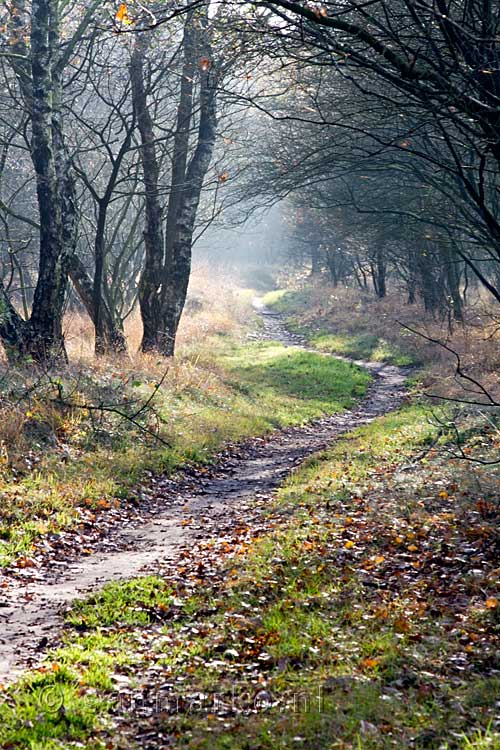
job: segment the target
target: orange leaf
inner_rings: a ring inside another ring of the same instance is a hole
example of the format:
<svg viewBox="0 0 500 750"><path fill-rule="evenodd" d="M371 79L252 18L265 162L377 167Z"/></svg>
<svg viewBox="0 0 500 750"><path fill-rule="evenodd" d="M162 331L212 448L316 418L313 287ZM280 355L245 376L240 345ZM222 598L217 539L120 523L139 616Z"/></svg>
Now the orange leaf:
<svg viewBox="0 0 500 750"><path fill-rule="evenodd" d="M362 664L365 668L372 668L376 667L379 663L379 660L376 658L372 658L368 657L368 658L363 659Z"/></svg>
<svg viewBox="0 0 500 750"><path fill-rule="evenodd" d="M498 605L498 599L495 597L490 597L486 599L485 604L486 608L491 609L495 609Z"/></svg>
<svg viewBox="0 0 500 750"><path fill-rule="evenodd" d="M118 10L116 14L116 20L121 23L125 25L130 25L132 22L128 12L128 8L126 3L121 3Z"/></svg>
<svg viewBox="0 0 500 750"><path fill-rule="evenodd" d="M403 617L398 617L394 622L394 627L396 631L400 633L407 632L410 630L410 626L407 620Z"/></svg>
<svg viewBox="0 0 500 750"><path fill-rule="evenodd" d="M346 549L352 549L355 545L353 541L349 541L344 544L346 545L344 545Z"/></svg>

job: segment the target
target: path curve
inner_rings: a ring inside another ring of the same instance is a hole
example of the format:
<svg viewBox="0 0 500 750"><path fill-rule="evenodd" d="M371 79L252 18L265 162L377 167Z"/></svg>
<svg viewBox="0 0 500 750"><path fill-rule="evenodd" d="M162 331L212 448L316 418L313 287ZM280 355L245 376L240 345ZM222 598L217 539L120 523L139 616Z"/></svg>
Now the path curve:
<svg viewBox="0 0 500 750"><path fill-rule="evenodd" d="M137 517L118 529L111 530L107 548L103 552L78 559L55 571L46 571L44 580L22 581L0 580L6 594L0 603L0 685L12 682L23 671L40 661L45 650L57 644L63 621L62 612L72 601L110 581L128 578L154 570L158 563L176 559L182 551L202 538L211 538L228 526L231 510L237 508L241 518L242 505L249 504L256 497L270 496L292 470L308 456L325 448L337 437L398 407L405 397L405 381L409 370L386 364L357 361L359 365L369 370L374 378L365 399L354 409L316 420L304 427L284 429L249 444L240 456L222 465L216 476L208 480L199 478L180 479L177 483L163 476L153 478L156 508L148 520L138 524ZM253 303L264 325L255 338L279 341L287 346L311 350L300 337L286 330L281 316L267 309L259 298ZM183 525L188 510L191 523Z"/></svg>

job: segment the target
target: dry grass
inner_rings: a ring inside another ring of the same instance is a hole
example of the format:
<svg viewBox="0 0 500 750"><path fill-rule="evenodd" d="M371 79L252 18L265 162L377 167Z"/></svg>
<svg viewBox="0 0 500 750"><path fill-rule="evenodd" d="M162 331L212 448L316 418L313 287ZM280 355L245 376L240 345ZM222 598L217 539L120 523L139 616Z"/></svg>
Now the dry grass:
<svg viewBox="0 0 500 750"><path fill-rule="evenodd" d="M219 368L214 356L212 343L215 336L230 333L237 338L248 318L248 302L227 278L217 275L207 267L200 266L193 271L185 314L182 319L178 339L177 357L172 360L140 352L142 326L139 309L135 309L125 322L128 351L126 355L94 358L94 327L86 314L72 309L66 315L64 324L69 364L58 372L44 372L31 366L14 370L4 359L0 364L0 469L24 471L30 464L30 452L40 450L40 446L71 445L78 445L78 430L83 415L81 410L54 406L53 401L57 393L57 381L63 384L65 398L72 403L119 403L133 382L143 382L147 387L162 380L162 398L177 399L188 393L204 394L208 399L213 389L222 387L216 381Z"/></svg>
<svg viewBox="0 0 500 750"><path fill-rule="evenodd" d="M178 351L181 356L214 334L228 333L243 324L248 315L248 306L243 303L241 294L229 277L219 271L215 271L205 264L200 264L194 269L191 278L186 308L179 329L177 343ZM66 341L70 362L94 362L94 331L91 321L85 314L73 310L66 315L64 328ZM142 324L139 310L137 306L125 321L125 331L128 347L128 353L121 365L136 367L151 366L151 361L149 357L144 358L140 351L142 335ZM112 361L116 364L116 357L112 357Z"/></svg>

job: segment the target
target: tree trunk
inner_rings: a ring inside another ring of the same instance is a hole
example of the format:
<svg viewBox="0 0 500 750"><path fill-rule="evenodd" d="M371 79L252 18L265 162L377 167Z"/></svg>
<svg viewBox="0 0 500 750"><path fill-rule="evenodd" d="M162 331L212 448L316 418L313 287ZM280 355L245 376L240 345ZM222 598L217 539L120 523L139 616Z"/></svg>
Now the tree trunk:
<svg viewBox="0 0 500 750"><path fill-rule="evenodd" d="M113 353L122 354L128 351L122 322L114 317L104 299L101 299L100 312L100 328L101 332L100 347L100 354ZM73 253L69 265L69 275L77 293L83 303L88 314L97 330L94 302L95 298L95 288L89 275L84 265L77 255Z"/></svg>
<svg viewBox="0 0 500 750"><path fill-rule="evenodd" d="M141 138L141 158L146 190L146 226L144 234L146 258L139 291L139 298L144 331L141 347L143 351L156 351L166 356L173 356L177 331L185 302L191 269L191 249L196 218L203 182L211 161L216 135L216 79L210 56L206 56L200 74L200 101L197 145L187 168L190 130L193 111L193 84L200 45L195 42L201 37L206 50L205 29L196 27L191 13L186 20L183 44L184 58L174 144L171 190L169 196L164 241L161 223L162 209L158 195L159 166L156 151L153 121L149 111L144 76L144 44L138 40L130 67L134 105Z"/></svg>
<svg viewBox="0 0 500 750"><path fill-rule="evenodd" d="M8 321L0 330L4 342L11 353L16 350L19 356L31 356L37 362L51 362L66 358L62 322L68 275L68 265L75 246L76 210L74 184L64 144L61 111L62 85L60 63L59 3L55 0L37 0L31 4L31 46L29 51L24 40L24 28L28 22L24 0L15 0L12 6L13 28L13 49L26 60L31 59L31 65L19 60L12 65L18 79L31 123L31 136L30 153L35 172L40 231L40 249L38 275L29 322L13 315L8 304L4 312Z"/></svg>
<svg viewBox="0 0 500 750"><path fill-rule="evenodd" d="M428 251L424 250L419 250L416 255L416 262L418 271L420 292L423 298L425 310L434 314L439 309L439 299L437 291L437 284L434 275L430 255Z"/></svg>
<svg viewBox="0 0 500 750"><path fill-rule="evenodd" d="M188 18L185 26L183 42L183 66L179 101L178 105L172 162L172 172L165 231L165 254L163 270L163 277L168 278L175 273L175 252L174 248L178 237L178 219L185 187L186 174L189 152L189 143L191 126L193 115L193 95L197 53L196 36L192 20Z"/></svg>
<svg viewBox="0 0 500 750"><path fill-rule="evenodd" d="M142 35L136 41L130 65L131 88L135 114L141 139L141 148L140 152L145 190L145 208L146 214L144 235L145 253L144 269L140 279L139 300L143 325L143 338L141 347L144 352L161 349L160 342L162 331L160 317L159 292L162 276L164 249L162 225L162 208L159 198L158 186L160 169L156 151L154 125L148 106L144 70L144 62L147 43Z"/></svg>
<svg viewBox="0 0 500 750"><path fill-rule="evenodd" d="M463 321L463 302L460 291L460 276L457 267L457 260L452 251L448 243L444 243L441 247L440 252L446 276L446 284L448 292L448 301L451 308L452 316L455 321Z"/></svg>
<svg viewBox="0 0 500 750"><path fill-rule="evenodd" d="M413 247L410 247L408 253L408 274L406 282L408 295L407 301L408 305L412 305L416 303L417 281L416 256L417 253Z"/></svg>
<svg viewBox="0 0 500 750"><path fill-rule="evenodd" d="M338 273L336 254L335 250L329 249L326 254L326 260L328 269L332 283L335 288L338 286L339 280L339 271Z"/></svg>
<svg viewBox="0 0 500 750"><path fill-rule="evenodd" d="M164 323L164 345L161 351L167 356L174 356L175 344L178 326L185 304L191 269L192 241L198 207L204 180L212 158L216 137L217 114L216 103L216 75L209 70L202 71L200 86L200 117L197 146L188 167L177 223L177 236L173 247L174 263L168 278L164 278L162 289L162 319Z"/></svg>
<svg viewBox="0 0 500 750"><path fill-rule="evenodd" d="M311 264L311 276L317 275L321 273L321 259L320 248L317 244L313 242L311 246L310 254Z"/></svg>
<svg viewBox="0 0 500 750"><path fill-rule="evenodd" d="M14 362L25 353L25 345L28 338L28 333L29 323L22 319L13 306L5 289L3 283L0 278L0 338L4 346L5 352L9 361Z"/></svg>
<svg viewBox="0 0 500 750"><path fill-rule="evenodd" d="M385 298L387 292L386 287L386 276L387 266L382 249L380 248L376 250L375 263L371 265L371 270L373 283L376 295L380 299Z"/></svg>

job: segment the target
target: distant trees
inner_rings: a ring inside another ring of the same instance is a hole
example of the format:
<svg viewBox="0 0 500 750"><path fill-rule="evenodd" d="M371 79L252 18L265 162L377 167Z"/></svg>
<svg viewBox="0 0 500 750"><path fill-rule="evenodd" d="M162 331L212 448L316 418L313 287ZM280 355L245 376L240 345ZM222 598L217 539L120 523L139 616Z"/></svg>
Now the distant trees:
<svg viewBox="0 0 500 750"><path fill-rule="evenodd" d="M84 307L94 324L96 353L125 351L124 320L138 301L144 326L142 349L172 356L190 275L192 247L199 225L219 214L223 206L239 206L242 216L256 206L287 198L296 221L292 234L296 256L307 252L313 272L326 268L334 284L354 283L383 297L395 279L411 304L419 296L429 310L461 320L467 288L473 280L500 302L500 7L486 0L337 0L316 4L283 0L211 5L201 0L176 4L14 0L3 6L0 39L0 261L0 338L10 356L64 361L63 315L69 296Z"/></svg>
<svg viewBox="0 0 500 750"><path fill-rule="evenodd" d="M346 224L365 258L361 265L351 256L352 276L364 284L367 270L377 294L384 295L387 275L396 275L407 284L410 302L419 292L429 309L448 310L458 319L462 313L461 283L473 277L495 300L500 301L498 274L500 267L499 201L500 145L500 7L477 0L450 3L443 0L377 0L369 4L352 0L314 5L285 1L258 3L252 29L266 35L268 58L273 69L275 98L269 95L269 86L256 87L249 98L276 121L267 142L260 188L281 198L288 195L298 208L316 209L316 217L328 215L331 228L324 236L345 235ZM317 230L311 238L311 248L318 247ZM322 242L331 259L331 242Z"/></svg>

